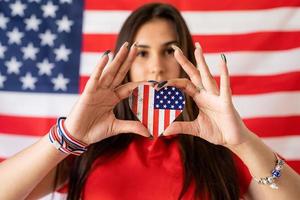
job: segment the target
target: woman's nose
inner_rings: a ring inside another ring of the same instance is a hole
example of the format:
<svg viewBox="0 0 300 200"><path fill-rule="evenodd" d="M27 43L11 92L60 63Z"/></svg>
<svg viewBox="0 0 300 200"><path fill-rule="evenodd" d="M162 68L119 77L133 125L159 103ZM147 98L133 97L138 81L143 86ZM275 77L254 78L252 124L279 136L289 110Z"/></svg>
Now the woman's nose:
<svg viewBox="0 0 300 200"><path fill-rule="evenodd" d="M149 66L150 66L150 72L153 74L160 74L164 73L165 70L163 69L165 68L163 65L163 58L161 56L155 55L157 56L153 56L153 57Z"/></svg>

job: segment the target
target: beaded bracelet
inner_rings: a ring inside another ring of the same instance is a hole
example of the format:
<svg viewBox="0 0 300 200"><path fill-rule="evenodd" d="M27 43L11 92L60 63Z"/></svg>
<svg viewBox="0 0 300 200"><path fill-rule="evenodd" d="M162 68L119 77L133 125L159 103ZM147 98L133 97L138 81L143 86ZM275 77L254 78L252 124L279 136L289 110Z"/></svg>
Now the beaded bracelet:
<svg viewBox="0 0 300 200"><path fill-rule="evenodd" d="M71 136L71 134L65 129L64 124L65 117L61 117L57 119L57 124L53 126L50 130L49 135L49 139L51 143L55 146L55 148L66 154L71 154L79 156L87 150L87 145Z"/></svg>
<svg viewBox="0 0 300 200"><path fill-rule="evenodd" d="M278 189L278 185L275 182L275 180L279 178L281 175L281 171L285 162L283 161L285 160L281 159L275 152L276 160L277 158L275 168L272 170L271 175L263 178L255 178L254 176L254 180L258 183L261 184L268 185L273 189Z"/></svg>

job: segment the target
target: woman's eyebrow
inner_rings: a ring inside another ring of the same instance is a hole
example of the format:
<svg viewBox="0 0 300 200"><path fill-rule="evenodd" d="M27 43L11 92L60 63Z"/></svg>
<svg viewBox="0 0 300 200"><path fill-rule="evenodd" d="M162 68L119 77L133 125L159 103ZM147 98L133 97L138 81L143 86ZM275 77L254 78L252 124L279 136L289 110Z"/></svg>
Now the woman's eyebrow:
<svg viewBox="0 0 300 200"><path fill-rule="evenodd" d="M162 46L168 46L172 44L174 44L178 45L178 41L176 40L171 40L173 41L169 41L162 44ZM137 47L142 48L150 48L150 46L145 44L138 44Z"/></svg>
<svg viewBox="0 0 300 200"><path fill-rule="evenodd" d="M150 46L149 45L139 44L138 43L137 47L142 48L150 48Z"/></svg>
<svg viewBox="0 0 300 200"><path fill-rule="evenodd" d="M172 44L178 45L179 44L177 40L172 40L174 41L170 41L163 44L163 46L168 46Z"/></svg>

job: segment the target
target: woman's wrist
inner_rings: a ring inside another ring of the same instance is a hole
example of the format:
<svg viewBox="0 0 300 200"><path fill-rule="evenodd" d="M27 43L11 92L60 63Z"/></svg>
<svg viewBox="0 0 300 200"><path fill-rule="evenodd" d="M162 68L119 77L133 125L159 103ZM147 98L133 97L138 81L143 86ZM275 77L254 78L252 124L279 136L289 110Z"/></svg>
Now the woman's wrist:
<svg viewBox="0 0 300 200"><path fill-rule="evenodd" d="M269 175L271 170L274 168L274 164L276 160L276 156L274 154L273 150L269 147L254 133L247 129L247 133L243 133L246 135L247 139L242 143L236 146L229 148L229 149L237 155L244 163L248 168L250 172L253 177L264 177Z"/></svg>
<svg viewBox="0 0 300 200"><path fill-rule="evenodd" d="M87 149L88 145L81 141L76 138L72 135L70 133L66 128L64 123L66 118L64 117L59 117L56 124L51 128L48 135L49 137L50 142L55 146L55 148L62 152L66 154L73 154L78 156L87 151Z"/></svg>

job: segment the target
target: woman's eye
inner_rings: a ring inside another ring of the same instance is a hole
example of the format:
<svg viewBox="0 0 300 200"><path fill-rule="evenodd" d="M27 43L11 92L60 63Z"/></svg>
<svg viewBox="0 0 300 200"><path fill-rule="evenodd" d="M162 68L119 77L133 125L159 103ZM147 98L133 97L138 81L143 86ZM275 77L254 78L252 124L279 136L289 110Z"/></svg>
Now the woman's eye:
<svg viewBox="0 0 300 200"><path fill-rule="evenodd" d="M166 50L167 55L168 54L172 54L173 56L174 50L173 48L169 48L167 49Z"/></svg>
<svg viewBox="0 0 300 200"><path fill-rule="evenodd" d="M139 51L137 54L137 56L139 56L143 57L147 56L147 52L145 51Z"/></svg>

